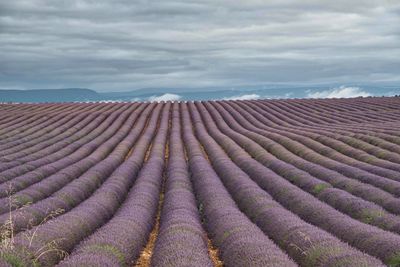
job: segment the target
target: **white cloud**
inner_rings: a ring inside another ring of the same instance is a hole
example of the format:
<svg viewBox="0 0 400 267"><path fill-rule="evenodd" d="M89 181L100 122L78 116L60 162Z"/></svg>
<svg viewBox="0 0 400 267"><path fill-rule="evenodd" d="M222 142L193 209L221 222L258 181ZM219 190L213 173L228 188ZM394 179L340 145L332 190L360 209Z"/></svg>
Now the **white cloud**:
<svg viewBox="0 0 400 267"><path fill-rule="evenodd" d="M290 93L286 93L282 95L267 95L263 96L263 98L268 99L286 99L290 98L293 94L293 92L288 92Z"/></svg>
<svg viewBox="0 0 400 267"><path fill-rule="evenodd" d="M100 100L102 101L98 101L96 102L103 103L120 103L125 101L121 100Z"/></svg>
<svg viewBox="0 0 400 267"><path fill-rule="evenodd" d="M244 95L239 95L230 97L222 98L225 100L247 100L256 99L260 98L260 95L256 94L248 94Z"/></svg>
<svg viewBox="0 0 400 267"><path fill-rule="evenodd" d="M391 97L397 95L399 95L399 92L394 91L391 91L384 93L381 95Z"/></svg>
<svg viewBox="0 0 400 267"><path fill-rule="evenodd" d="M363 96L361 97L373 96L369 92L365 91L358 87L350 87L340 86L339 88L335 88L327 90L314 92L308 91L307 92L307 97L310 98L349 98Z"/></svg>
<svg viewBox="0 0 400 267"><path fill-rule="evenodd" d="M125 0L103 1L82 0L68 1L36 0L0 1L0 88L90 88L100 91L128 91L144 88L182 88L261 85L272 83L344 83L391 81L400 83L400 52L399 45L400 5L398 0L340 0L332 1L310 0L250 0L244 1L222 0L216 1L204 0L129 1Z"/></svg>
<svg viewBox="0 0 400 267"><path fill-rule="evenodd" d="M291 97L293 94L293 92L288 92L290 93L285 93L283 97L280 97L286 99Z"/></svg>
<svg viewBox="0 0 400 267"><path fill-rule="evenodd" d="M176 94L167 93L160 96L152 96L148 98L148 101L154 102L167 101L176 101L181 99L181 96Z"/></svg>

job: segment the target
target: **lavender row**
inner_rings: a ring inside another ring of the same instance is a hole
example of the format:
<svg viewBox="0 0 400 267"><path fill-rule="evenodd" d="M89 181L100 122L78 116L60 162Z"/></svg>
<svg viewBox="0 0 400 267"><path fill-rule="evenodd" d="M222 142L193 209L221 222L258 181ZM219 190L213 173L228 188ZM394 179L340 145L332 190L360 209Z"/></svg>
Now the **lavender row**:
<svg viewBox="0 0 400 267"><path fill-rule="evenodd" d="M295 112L291 109L287 110L282 109L282 105L280 108L275 107L275 101L256 101L258 102L252 101L256 104L263 108L267 111L275 116L281 117L280 119L288 121L292 125L296 125L302 127L306 126L306 124L298 123L298 121L302 119L305 115L303 111ZM364 124L353 124L355 123L347 124L339 124L337 125L333 124L329 125L323 123L315 124L310 124L306 127L317 129L331 128L331 127L335 128L339 127L342 129L365 129L368 122L368 130L374 130L376 129L380 131L393 132L389 127L384 127L381 129L378 128L375 121L371 123L367 119L363 119ZM351 117L353 117L355 113L351 113Z"/></svg>
<svg viewBox="0 0 400 267"><path fill-rule="evenodd" d="M303 141L303 143L312 142L300 136L290 135L290 140L283 131L281 135L276 134L271 131L263 130L254 126L262 126L245 112L239 108L235 109L225 103L221 103L215 106L221 114L233 114L235 118L230 125L233 123L239 123L251 131L245 131L250 138L254 140L269 152L274 154L277 157L289 163L334 186L366 200L371 201L383 207L387 210L396 214L400 214L400 200L391 194L380 189L365 183L367 176L363 176L361 181L351 178L360 176L364 174L356 169L331 160L298 143L294 142L293 140ZM380 184L380 180L387 181L383 179L371 179L373 184ZM327 186L317 186L315 192L321 191ZM391 192L395 192L396 187L392 188L388 187ZM263 163L269 167L268 160ZM270 142L268 138L277 142L277 143ZM240 132L244 133L240 128L236 127ZM289 174L284 177L291 179ZM313 147L315 150L319 147ZM285 173L284 169L281 173ZM227 110L225 111L222 106Z"/></svg>
<svg viewBox="0 0 400 267"><path fill-rule="evenodd" d="M44 122L39 125L36 125L36 129L31 125L27 124L23 124L14 131L18 132L7 139L3 140L6 144L13 141L25 141L40 137L44 134L51 134L52 127L53 129L55 124L59 124L57 120L55 123L50 123L48 119L54 119L55 116L58 116L62 118L69 117L74 115L76 116L82 113L86 113L87 115L98 112L96 110L101 110L106 108L110 108L111 105L107 107L107 105L98 105L100 106L92 105L87 106L78 106L73 109L69 110L64 110L61 112L48 112L46 109L43 113L39 113L40 117L46 119ZM118 104L113 104L114 107L121 106ZM39 134L42 133L42 135Z"/></svg>
<svg viewBox="0 0 400 267"><path fill-rule="evenodd" d="M61 262L59 266L75 266L94 265L117 266L126 266L133 265L135 260L139 255L147 240L153 228L161 191L163 176L165 148L168 132L168 120L170 109L170 105L168 102L164 107L159 128L152 133L157 132L152 144L149 158L145 163L140 171L132 188L116 214L112 218L112 219L100 228L83 242L77 246L69 257L65 261Z"/></svg>
<svg viewBox="0 0 400 267"><path fill-rule="evenodd" d="M302 135L289 133L288 131L275 130L270 127L266 127L263 125L262 116L257 116L258 121L241 111L241 114L253 125L251 130L260 134L268 137L280 143L287 149L299 156L309 161L317 164L337 172L341 174L365 183L371 184L384 190L392 194L399 195L400 191L400 185L398 182L379 176L367 172L354 166L356 160L348 157L343 158L334 149L322 145L303 134ZM226 107L229 105L222 104ZM235 107L237 106L231 103Z"/></svg>
<svg viewBox="0 0 400 267"><path fill-rule="evenodd" d="M269 193L282 205L299 216L306 221L331 233L353 246L367 253L380 259L387 264L400 264L398 257L400 250L400 236L360 222L348 216L343 214L287 181L273 172L251 157L239 146L227 136L220 133L211 119L206 119L207 128L212 136L221 145L232 160L236 164L252 178L261 187ZM197 111L197 116L201 118ZM193 105L192 110L196 109ZM214 142L214 139L208 138ZM213 162L217 162L216 158Z"/></svg>
<svg viewBox="0 0 400 267"><path fill-rule="evenodd" d="M71 129L66 131L67 132L75 131L76 128L78 131L68 138L62 139L57 142L57 137L52 140L44 140L43 142L39 142L34 146L24 150L19 151L11 155L12 154L7 155L8 161L0 164L0 170L3 171L21 164L38 159L41 157L48 155L76 142L76 141L81 142L79 139L86 138L87 135L93 135L93 131L94 132L98 133L97 127L107 118L111 116L116 118L118 114L121 114L124 110L128 110L129 106L120 106L118 109L116 105L108 111L110 112L100 113L98 115L92 114L90 115L79 123L80 124L84 123L88 118L93 118L86 126L82 126L76 125ZM96 124L95 128L89 131L86 129L94 126ZM24 165L30 167L30 165L26 164Z"/></svg>
<svg viewBox="0 0 400 267"><path fill-rule="evenodd" d="M290 164L301 167L308 170L312 173L316 173L325 181L330 182L334 179L346 189L346 186L355 185L352 180L341 176L334 172L325 169L315 164L311 164L295 157L291 156L285 156L285 151L276 152L286 159L286 161L281 161L262 149L258 144L263 144L271 146L276 144L271 143L263 136L246 130L239 125L231 115L235 115L235 119L240 119L239 115L233 110L229 113L221 109L215 110L209 102L203 105L206 106L222 133L226 134L246 150L255 159L292 183L330 205L340 211L360 221L400 234L400 217L388 213L380 207L372 203L354 196L347 192L333 188L330 184L324 182L306 173L294 168ZM361 183L358 190L365 189L365 194L369 193L376 198L384 196L383 194L371 194L371 190L364 188ZM395 206L394 203L400 204L398 199L389 196L384 200L392 199L392 205ZM199 111L204 115L207 112L202 105L198 104ZM248 139L237 137L236 132L250 138Z"/></svg>
<svg viewBox="0 0 400 267"><path fill-rule="evenodd" d="M237 159L246 164L245 160L248 156L246 153L234 146L234 142L224 135L215 136L211 137L207 132L200 116L194 105L189 104L190 110L197 135L210 158L210 161L222 180L225 186L243 212L283 249L297 262L303 266L344 266L360 265L369 266L382 266L381 262L370 256L366 255L342 242L332 235L302 220L297 216L284 208L265 191L260 188L242 169L235 164ZM256 168L258 175L264 183L274 183L274 173L268 169L261 171ZM290 191L284 189L286 180L279 178L282 186L278 193L285 197ZM220 146L220 138L224 140L225 152ZM248 166L254 168L255 163Z"/></svg>
<svg viewBox="0 0 400 267"><path fill-rule="evenodd" d="M292 119L305 125L318 125L324 127L328 127L332 124L347 123L347 124L357 122L375 122L379 119L374 114L370 115L364 111L363 117L359 116L356 112L345 113L348 116L339 116L344 113L341 113L337 114L338 112L333 116L329 116L329 114L324 114L320 116L318 114L305 112L304 108L299 108L292 104L287 103L290 101L278 101L268 102L262 101L261 103L268 105L269 108L279 112L283 115ZM385 121L386 117L384 115L379 118L380 122Z"/></svg>
<svg viewBox="0 0 400 267"><path fill-rule="evenodd" d="M248 103L252 103L260 108L265 112L269 114L268 118L269 117L275 117L284 122L290 122L285 126L290 128L297 129L319 130L324 129L330 131L337 129L344 130L344 129L353 130L368 130L372 131L379 132L393 133L392 129L385 123L370 122L364 121L364 123L343 123L325 124L323 123L306 125L298 122L304 114L304 112L291 112L276 108L275 109L271 108L271 103L264 101L249 101ZM397 125L391 122L390 125Z"/></svg>
<svg viewBox="0 0 400 267"><path fill-rule="evenodd" d="M0 155L3 161L14 161L18 160L22 156L34 153L41 150L53 145L60 141L67 142L72 142L76 140L81 136L75 134L80 130L86 125L95 119L98 115L94 113L88 115L84 113L79 113L77 116L75 115L69 120L54 128L51 135L47 134L42 134L37 138L24 142L22 140L18 140L18 142L9 142L9 148L3 147ZM99 115L104 117L107 113ZM58 149L53 151L60 150Z"/></svg>
<svg viewBox="0 0 400 267"><path fill-rule="evenodd" d="M139 137L146 123L147 118L154 105L147 107L142 117L139 118L136 127L132 128L132 121L126 125L125 129L121 129L115 136L103 144L103 148L107 147L113 150L107 157L96 164L88 157L81 161L75 166L67 168L73 176L57 175L51 177L24 191L20 194L16 196L21 203L29 200L36 203L10 213L13 221L13 226L14 232L18 232L27 228L30 228L41 223L47 217L61 208L64 212L72 209L91 195L124 160L128 154L130 149ZM149 121L149 127L146 131L154 130L157 118L158 110ZM10 214L4 214L0 216L0 223L5 225L10 217ZM129 120L135 120L137 116L133 115ZM125 135L125 139L121 140Z"/></svg>
<svg viewBox="0 0 400 267"><path fill-rule="evenodd" d="M3 262L7 262L10 259L17 261L23 266L27 266L35 264L42 266L53 266L63 259L64 255L58 251L71 252L75 246L85 238L89 236L97 229L103 225L112 217L126 197L130 188L134 182L143 162L147 150L155 133L159 113L161 106L157 106L152 114L151 122L141 136L138 142L133 149L133 153L112 173L101 187L96 190L94 194L72 210L64 214L30 230L17 234L14 238L14 250L5 250L0 253ZM79 198L80 192L80 188L76 188L68 194L72 199ZM47 248L50 244L52 249L37 259L38 254L43 248ZM33 234L36 236L31 241L26 238ZM99 250L107 250L108 246L102 247L100 245ZM100 262L107 261L104 257Z"/></svg>
<svg viewBox="0 0 400 267"><path fill-rule="evenodd" d="M333 154L336 158L334 159L350 164L354 164L358 162L358 161L348 156L343 155L337 152L333 149L338 145L342 145L344 144L330 138L330 143L326 143L325 145L321 144L318 146L321 146L320 150L324 149L325 150L329 149L330 155ZM247 111L252 113L253 116L257 116L257 119L264 125L260 127L270 128L266 126L269 121L264 118L268 113L261 111L255 104L249 102L245 105L242 103L238 102L236 103L230 103L235 106L240 105L243 109L247 109ZM322 135L329 134L328 130L321 133L322 134L310 133L309 131L301 130L293 130L285 128L280 127L276 127L271 129L274 131L280 131L279 134L290 132L295 134L299 134L303 136L303 138L310 138L314 139L319 137ZM357 167L364 169L372 166L368 164L363 164L359 162ZM369 161L373 160L370 156L368 159ZM381 174L383 170L380 170L381 172L376 174L380 175ZM367 171L371 171L371 168L368 168ZM320 130L316 131L319 132Z"/></svg>
<svg viewBox="0 0 400 267"><path fill-rule="evenodd" d="M105 107L101 108L100 107L94 108L88 112L82 111L77 114L68 114L61 120L56 123L52 124L52 127L47 129L48 133L44 134L41 132L37 132L34 134L24 138L19 138L15 141L9 142L0 146L1 152L1 156L9 156L13 153L33 146L45 141L48 143L52 141L52 139L59 139L66 138L81 128L82 120L86 120L90 117L93 118L99 115L105 115L109 112L106 110L112 110L116 108L116 106Z"/></svg>
<svg viewBox="0 0 400 267"><path fill-rule="evenodd" d="M44 133L47 126L52 126L52 123L56 123L59 120L66 116L64 113L54 113L50 112L45 114L48 116L44 116L44 114L38 114L27 120L23 120L19 123L15 124L11 128L5 129L6 133L3 133L3 142L9 142L20 138L29 134L35 134L39 131ZM62 111L67 112L71 109L76 108L72 105ZM74 112L78 112L75 109Z"/></svg>
<svg viewBox="0 0 400 267"><path fill-rule="evenodd" d="M47 119L42 117L41 119L40 114L40 107L36 107L36 112L32 113L34 114L29 113L29 115L25 115L21 117L16 120L12 120L7 123L0 131L1 134L9 133L17 129L22 130L30 129L28 128L30 127L38 125L42 123ZM71 105L63 105L59 106L55 105L50 105L52 106L42 107L42 114L45 113L52 114L56 114L56 112L55 111L61 109L59 108L66 109L71 109L74 107ZM12 137L10 134L6 138Z"/></svg>
<svg viewBox="0 0 400 267"><path fill-rule="evenodd" d="M94 163L97 157L104 158L113 147L110 145L103 145L109 138L113 137L120 127L124 127L123 124L130 113L128 109L126 113L116 119L103 133L103 134L85 144L73 153L72 154L54 162L51 162L52 154L35 162L40 167L30 172L12 179L10 182L0 184L0 197L6 197L11 193L15 193L56 173L67 167L73 168L71 164L79 164L79 160L84 159ZM25 170L24 166L18 166L15 168L5 172L12 175L7 175L3 174L1 178L6 179L12 178L16 171L23 171ZM89 156L95 151L95 155L98 156L94 158ZM46 165L42 165L44 161ZM115 137L113 139L115 142Z"/></svg>
<svg viewBox="0 0 400 267"><path fill-rule="evenodd" d="M342 132L346 130L350 132L357 132L372 133L379 136L381 135L385 137L389 134L398 135L398 130L392 127L398 127L398 124L396 124L397 119L395 122L389 124L385 123L353 124L355 123L347 124L337 124L326 126L320 124L315 126L311 126L303 127L306 125L300 125L301 128L297 127L293 127L290 125L285 125L288 127L299 130L307 129L307 131L319 132L324 131L327 133L332 133L333 131L337 131ZM280 110L272 110L266 107L267 102L263 101L249 101L245 103L254 105L263 110L264 114L268 114L268 118L270 118L272 114L279 115L282 121L287 120L287 117L282 115L281 114Z"/></svg>
<svg viewBox="0 0 400 267"><path fill-rule="evenodd" d="M400 156L397 154L382 148L377 147L370 144L366 142L353 137L354 136L343 136L343 132L350 135L353 131L348 131L342 130L337 133L331 132L333 131L329 129L325 130L321 127L312 131L314 133L308 133L309 135L313 134L316 139L321 138L321 134L325 140L321 140L326 143L330 142L335 149L344 154L357 159L361 161L366 161L371 164L388 168L398 171L400 167L395 164L390 164L390 162L396 163L400 163ZM394 143L391 147L395 146Z"/></svg>
<svg viewBox="0 0 400 267"><path fill-rule="evenodd" d="M288 256L283 252L255 225L242 213L205 157L200 144L197 140L193 133L192 126L198 123L195 121L191 122L185 104L181 104L181 109L183 132L183 138L188 157L192 181L197 199L205 220L205 225L213 243L219 250L220 256L225 266L296 266Z"/></svg>
<svg viewBox="0 0 400 267"><path fill-rule="evenodd" d="M174 103L172 113L172 122L170 132L168 166L166 177L164 199L162 209L159 232L151 259L151 265L156 267L160 266L185 266L202 267L213 266L207 250L207 235L204 231L201 224L199 213L189 176L188 168L184 153L181 135L181 128L179 108L178 103Z"/></svg>
<svg viewBox="0 0 400 267"><path fill-rule="evenodd" d="M395 172L390 170L391 167L397 168L395 164L374 158L373 156L369 156L366 154L361 153L363 158L359 161L351 157L358 153L354 152L355 154L343 154L339 153L334 150L342 147L346 147L346 145L331 138L326 137L322 137L321 134L310 133L302 130L298 130L294 131L292 130L288 130L291 132L302 135L304 139L305 138L316 140L322 138L319 142L324 142L319 146L326 147L320 149L326 149L330 148L330 152L329 156L336 160L346 164L350 164L358 168L374 173L378 175L382 175L391 179L395 179L397 175ZM283 130L277 134L283 134L289 131L286 129L281 129ZM324 132L323 135L329 134ZM387 167L390 169L383 169ZM263 115L266 113L262 113ZM381 165L381 167L378 166Z"/></svg>
<svg viewBox="0 0 400 267"><path fill-rule="evenodd" d="M18 117L13 119L2 125L1 131L9 132L13 130L21 127L24 129L29 129L29 127L36 126L45 121L39 116L45 114L49 116L59 115L65 112L76 112L82 109L83 105L75 105L70 103L68 104L62 104L52 103L54 104L43 105L37 104L33 104L29 110L22 111L20 110L14 112Z"/></svg>
<svg viewBox="0 0 400 267"><path fill-rule="evenodd" d="M331 147L335 147L335 150L350 157L369 164L388 169L396 171L400 171L400 157L398 154L382 149L373 146L365 142L360 141L356 141L352 138L330 134L325 136L318 136L315 140L327 145ZM363 146L362 149L355 149L360 147Z"/></svg>
<svg viewBox="0 0 400 267"><path fill-rule="evenodd" d="M100 116L92 122L85 128L81 129L80 134L86 134L79 139L71 143L68 140L64 142L60 142L44 149L34 152L34 153L23 156L25 154L22 150L22 155L17 159L13 161L1 164L0 167L2 177L1 182L3 182L26 173L46 164L54 162L70 155L81 147L95 139L105 131L113 122L119 116L125 116L126 110L130 110L128 106L123 108L124 109L111 113L108 117Z"/></svg>
<svg viewBox="0 0 400 267"><path fill-rule="evenodd" d="M327 112L328 110L315 107L315 102L310 102L314 105L305 105L302 102L298 103L290 100L288 101L279 101L280 106L290 111L291 110L294 114L301 113L305 119L315 122L324 124L326 126L332 124L344 123L355 122L360 122L362 121L356 112L352 111L352 117L350 118L344 115L349 111L338 112L332 113L334 112ZM319 112L315 112L316 109Z"/></svg>
<svg viewBox="0 0 400 267"><path fill-rule="evenodd" d="M380 110L366 109L361 112L357 111L351 111L337 112L327 113L325 109L320 110L321 114L310 111L311 106L315 104L308 101L303 101L293 104L293 101L282 101L278 104L280 104L281 109L284 109L290 114L298 115L297 118L301 117L302 118L312 119L316 116L322 120L318 121L321 122L330 120L328 124L320 125L325 129L331 127L342 126L346 127L350 124L357 126L358 123L373 122L375 125L375 122L381 123L382 122L391 122L397 117L393 114L389 113L385 110L385 113L379 113ZM357 105L356 101L353 105ZM340 105L337 101L338 107ZM394 112L398 113L398 111L394 111Z"/></svg>
<svg viewBox="0 0 400 267"><path fill-rule="evenodd" d="M374 131L374 133L380 133L384 132L393 134L395 132L389 129L382 130L381 124L378 128L373 124L369 124L368 127L364 126L362 127L358 127L357 124L351 124L347 125L345 124L341 124L333 126L328 126L326 127L322 125L309 126L305 127L305 125L296 123L296 120L290 119L285 116L281 115L280 110L275 110L266 107L266 102L262 101L246 101L245 103L250 106L249 104L254 105L263 110L263 115L267 118L272 122L282 126L287 127L291 129L309 129L320 130L325 128L329 131L332 131L334 129L338 129L342 130L347 128L353 131L357 129L363 131L367 130L370 131ZM242 101L237 101L238 104ZM296 124L298 126L292 126Z"/></svg>
<svg viewBox="0 0 400 267"><path fill-rule="evenodd" d="M345 134L353 136L353 137L368 143L374 146L376 146L382 148L386 150L400 154L400 145L395 143L390 142L386 140L380 139L382 138L377 138L370 135L365 134L355 133L346 132Z"/></svg>

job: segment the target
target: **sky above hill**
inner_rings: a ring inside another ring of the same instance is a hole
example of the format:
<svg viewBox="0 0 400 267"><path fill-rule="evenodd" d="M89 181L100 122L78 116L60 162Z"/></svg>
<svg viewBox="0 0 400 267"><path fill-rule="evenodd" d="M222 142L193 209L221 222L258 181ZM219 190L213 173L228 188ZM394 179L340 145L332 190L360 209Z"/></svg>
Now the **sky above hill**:
<svg viewBox="0 0 400 267"><path fill-rule="evenodd" d="M31 88L60 88L73 87L90 88L100 91L119 91L150 87L190 88L194 87L256 85L275 83L307 84L326 83L400 83L400 0L339 0L333 1L305 0L248 0L244 1L220 0L132 1L128 0L108 1L95 1L14 0L0 2L0 88L16 89Z"/></svg>

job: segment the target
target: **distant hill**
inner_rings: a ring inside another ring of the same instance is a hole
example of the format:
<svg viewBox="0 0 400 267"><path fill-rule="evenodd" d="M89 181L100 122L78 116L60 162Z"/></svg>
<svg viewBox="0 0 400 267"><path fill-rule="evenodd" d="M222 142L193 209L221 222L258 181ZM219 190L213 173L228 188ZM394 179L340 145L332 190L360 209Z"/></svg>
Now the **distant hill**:
<svg viewBox="0 0 400 267"><path fill-rule="evenodd" d="M46 102L65 102L88 101L98 101L102 99L101 95L94 90L79 88L68 88L66 89L43 89L21 90L0 90L0 102L37 102L41 103Z"/></svg>
<svg viewBox="0 0 400 267"><path fill-rule="evenodd" d="M228 100L239 99L243 100L250 99L262 99L267 98L271 99L282 98L319 98L371 96L392 96L400 94L400 86L374 85L350 85L346 86L338 85L319 85L307 86L303 85L293 86L287 86L269 85L267 86L251 86L229 87L181 88L144 88L131 91L117 92L97 92L91 89L79 88L55 89L10 90L0 89L0 103L9 102L34 103L53 102L70 102L123 101L127 102L136 101L155 101L178 100L186 101L201 100L217 100L224 99Z"/></svg>

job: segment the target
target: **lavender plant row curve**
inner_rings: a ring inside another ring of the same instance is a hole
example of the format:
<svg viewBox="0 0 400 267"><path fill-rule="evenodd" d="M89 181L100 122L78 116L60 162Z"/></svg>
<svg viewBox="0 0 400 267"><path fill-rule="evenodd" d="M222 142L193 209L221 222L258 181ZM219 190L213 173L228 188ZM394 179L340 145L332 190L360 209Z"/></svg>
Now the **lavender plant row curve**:
<svg viewBox="0 0 400 267"><path fill-rule="evenodd" d="M348 99L299 99L132 103L82 103L0 104L0 266L58 266L67 267L90 266L219 266L400 266L400 97L368 97Z"/></svg>

